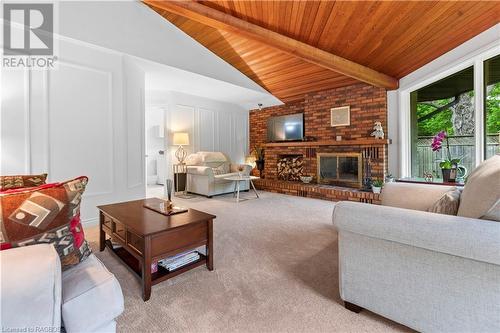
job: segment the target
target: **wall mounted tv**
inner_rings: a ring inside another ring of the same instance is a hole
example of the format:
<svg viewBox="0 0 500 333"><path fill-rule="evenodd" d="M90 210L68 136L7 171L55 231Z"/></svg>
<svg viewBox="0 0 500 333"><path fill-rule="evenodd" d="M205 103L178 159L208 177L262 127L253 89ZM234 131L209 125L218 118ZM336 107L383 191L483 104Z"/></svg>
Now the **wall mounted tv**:
<svg viewBox="0 0 500 333"><path fill-rule="evenodd" d="M270 117L267 121L267 142L293 141L298 141L303 140L304 134L304 113L296 113L298 114L285 115L287 116Z"/></svg>

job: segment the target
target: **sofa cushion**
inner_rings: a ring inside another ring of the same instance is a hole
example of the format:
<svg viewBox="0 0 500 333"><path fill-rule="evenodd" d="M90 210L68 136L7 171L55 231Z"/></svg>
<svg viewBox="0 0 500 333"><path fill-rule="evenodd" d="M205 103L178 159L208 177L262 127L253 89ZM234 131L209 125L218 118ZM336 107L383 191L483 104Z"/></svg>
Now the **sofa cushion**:
<svg viewBox="0 0 500 333"><path fill-rule="evenodd" d="M455 188L448 191L427 210L430 212L443 214L450 215L456 215L458 211L460 200L461 191Z"/></svg>
<svg viewBox="0 0 500 333"><path fill-rule="evenodd" d="M61 321L61 267L59 257L53 246L46 244L39 244L0 252L1 309L0 320L3 332L36 332L42 328L47 328L46 332L59 332Z"/></svg>
<svg viewBox="0 0 500 333"><path fill-rule="evenodd" d="M86 261L64 272L62 276L62 316L65 328L67 332L93 332L98 328L106 325L112 321L122 313L124 308L123 296L120 285L112 273L111 274L98 258L92 254Z"/></svg>
<svg viewBox="0 0 500 333"><path fill-rule="evenodd" d="M184 161L187 166L197 166L202 165L202 160L200 155L196 153L188 155Z"/></svg>
<svg viewBox="0 0 500 333"><path fill-rule="evenodd" d="M451 186L438 186L430 184L421 184L398 182L390 182L385 184L381 196L381 202L383 206L388 206L409 209L422 211L426 211L448 191L455 188Z"/></svg>
<svg viewBox="0 0 500 333"><path fill-rule="evenodd" d="M82 261L90 254L90 250L85 241L82 227L80 221L80 201L88 181L87 177L80 177L63 183L52 184L21 190L15 190L11 193L0 193L0 244L2 249L43 243L53 244L60 257L63 270Z"/></svg>
<svg viewBox="0 0 500 333"><path fill-rule="evenodd" d="M4 176L0 176L0 191L12 190L13 189L32 187L36 187L42 185L46 183L47 174L45 172L44 174L34 175L22 175Z"/></svg>
<svg viewBox="0 0 500 333"><path fill-rule="evenodd" d="M221 152L205 152L201 151L197 153L200 157L202 162L206 164L206 163L219 162L219 164L223 162L227 162L227 159L225 155Z"/></svg>
<svg viewBox="0 0 500 333"><path fill-rule="evenodd" d="M461 200L458 212L459 216L475 218L479 218L487 213L490 209L500 197L500 155L495 155L482 163L474 169L468 179L461 196Z"/></svg>

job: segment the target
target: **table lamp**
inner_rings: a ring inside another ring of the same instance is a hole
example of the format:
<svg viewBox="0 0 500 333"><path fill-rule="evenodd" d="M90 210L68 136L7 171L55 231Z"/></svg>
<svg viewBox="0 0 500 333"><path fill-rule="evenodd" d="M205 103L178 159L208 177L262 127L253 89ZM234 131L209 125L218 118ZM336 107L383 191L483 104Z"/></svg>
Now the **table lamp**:
<svg viewBox="0 0 500 333"><path fill-rule="evenodd" d="M177 145L180 147L176 150L175 155L178 160L180 164L184 164L184 160L187 156L187 153L183 148L184 145L189 145L189 137L188 133L184 132L177 132L173 134L173 145Z"/></svg>
<svg viewBox="0 0 500 333"><path fill-rule="evenodd" d="M255 156L251 155L247 156L246 156L245 160L245 164L249 165L253 168L252 169L256 167L256 160Z"/></svg>

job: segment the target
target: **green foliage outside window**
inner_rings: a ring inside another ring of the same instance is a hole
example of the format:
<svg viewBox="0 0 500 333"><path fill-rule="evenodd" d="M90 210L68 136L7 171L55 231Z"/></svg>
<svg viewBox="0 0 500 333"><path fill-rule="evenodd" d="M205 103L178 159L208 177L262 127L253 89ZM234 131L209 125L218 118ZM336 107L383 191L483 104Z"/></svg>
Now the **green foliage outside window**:
<svg viewBox="0 0 500 333"><path fill-rule="evenodd" d="M492 88L489 92L488 96L486 96L486 130L487 134L495 134L500 132L500 82L494 84Z"/></svg>
<svg viewBox="0 0 500 333"><path fill-rule="evenodd" d="M452 120L452 109L447 109L430 118L422 121L418 121L418 136L432 136L440 131L445 130L450 136L454 135ZM500 132L500 82L494 84L486 97L486 107L485 111L486 115L486 130L487 134L495 134ZM453 101L453 97L448 99L436 100L429 103L417 103L417 118L420 118L434 111L438 107L443 106ZM429 105L431 103L437 107Z"/></svg>
<svg viewBox="0 0 500 333"><path fill-rule="evenodd" d="M451 119L452 115L451 109L447 109L437 114L431 118L418 122L418 136L433 136L437 133L443 130L446 131L449 135L453 135L453 128ZM422 103L417 103L417 119L422 117L428 114L437 109L430 105ZM443 106L450 103L454 99L452 98L448 99L436 100L432 103L437 106Z"/></svg>

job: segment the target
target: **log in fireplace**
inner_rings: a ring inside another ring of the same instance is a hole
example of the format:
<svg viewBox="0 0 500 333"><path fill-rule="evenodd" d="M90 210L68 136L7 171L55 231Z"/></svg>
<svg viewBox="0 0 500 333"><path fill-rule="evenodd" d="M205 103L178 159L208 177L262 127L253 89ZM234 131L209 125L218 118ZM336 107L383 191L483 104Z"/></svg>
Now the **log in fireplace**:
<svg viewBox="0 0 500 333"><path fill-rule="evenodd" d="M301 176L303 175L303 169L304 165L303 160L303 155L281 155L277 162L277 178L280 180L299 181Z"/></svg>
<svg viewBox="0 0 500 333"><path fill-rule="evenodd" d="M317 153L317 177L318 183L326 184L350 186L360 188L362 187L362 153Z"/></svg>

